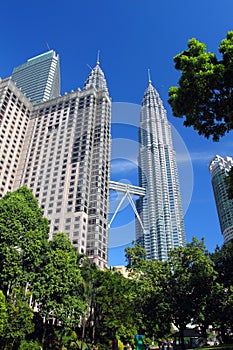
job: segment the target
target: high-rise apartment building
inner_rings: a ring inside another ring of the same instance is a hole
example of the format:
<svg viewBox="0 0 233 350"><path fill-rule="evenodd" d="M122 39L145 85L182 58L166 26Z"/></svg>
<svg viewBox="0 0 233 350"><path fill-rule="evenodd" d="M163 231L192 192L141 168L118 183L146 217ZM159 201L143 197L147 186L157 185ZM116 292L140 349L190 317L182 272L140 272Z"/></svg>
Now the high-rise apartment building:
<svg viewBox="0 0 233 350"><path fill-rule="evenodd" d="M60 69L59 56L52 50L32 58L27 61L19 66L14 68L11 78L22 91L31 102L36 103L46 101L53 98L60 96Z"/></svg>
<svg viewBox="0 0 233 350"><path fill-rule="evenodd" d="M28 100L10 79L0 81L0 103L1 127L0 132L3 142L3 155L2 159L3 175L1 182L2 195L23 185L29 187L37 198L44 211L44 215L49 219L51 228L50 237L60 231L67 233L71 241L80 253L86 253L92 262L94 262L101 268L107 265L108 245L109 182L110 178L110 133L111 103L104 74L98 63L90 73L85 83L84 88L44 102L32 105ZM8 159L6 163L5 155Z"/></svg>
<svg viewBox="0 0 233 350"><path fill-rule="evenodd" d="M144 94L142 104L140 117L139 140L139 185L146 189L147 195L140 198L137 202L137 207L143 226L143 228L137 219L136 226L136 237L137 241L142 243L146 251L146 255L147 259L152 259L167 260L170 249L185 245L186 240L185 236L179 183L176 159L176 155L173 146L171 132L164 107L158 93L149 79L149 84Z"/></svg>
<svg viewBox="0 0 233 350"><path fill-rule="evenodd" d="M218 215L221 229L224 239L224 243L226 243L233 239L233 200L228 198L227 187L225 180L226 176L227 176L229 171L233 165L233 159L230 157L226 157L224 158L218 155L216 155L211 161L209 165L209 170L211 174L212 178L212 183Z"/></svg>

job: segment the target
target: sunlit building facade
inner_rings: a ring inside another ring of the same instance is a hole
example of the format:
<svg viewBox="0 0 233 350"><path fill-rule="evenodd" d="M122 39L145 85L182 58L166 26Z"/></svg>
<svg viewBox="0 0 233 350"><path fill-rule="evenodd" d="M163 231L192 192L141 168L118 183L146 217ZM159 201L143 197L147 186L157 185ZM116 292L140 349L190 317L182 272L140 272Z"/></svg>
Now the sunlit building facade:
<svg viewBox="0 0 233 350"><path fill-rule="evenodd" d="M209 170L211 174L212 178L212 183L218 215L219 220L222 233L224 238L224 243L226 243L233 239L233 200L228 198L227 187L225 180L227 175L229 171L233 165L233 159L230 157L226 157L224 158L218 155L216 155L211 161L209 165Z"/></svg>
<svg viewBox="0 0 233 350"><path fill-rule="evenodd" d="M168 259L170 249L185 245L186 241L185 236L181 201L176 156L173 145L170 126L168 122L165 109L158 93L149 80L149 84L144 94L142 104L140 117L139 140L139 155L138 159L139 165L139 186L146 188L147 195L137 200L137 207L143 225L141 225L137 219L136 226L136 240L141 243L145 249L147 259L158 259L163 261Z"/></svg>
<svg viewBox="0 0 233 350"><path fill-rule="evenodd" d="M90 73L82 89L51 99L46 102L32 104L9 78L0 82L0 119L0 134L3 141L1 150L2 168L0 183L1 195L25 185L32 190L50 223L50 238L56 233L61 231L67 233L75 248L81 253L87 254L91 262L96 263L98 267L103 268L107 266L108 252L108 221L109 201L110 153L111 145L110 134L111 102L104 74L98 62Z"/></svg>
<svg viewBox="0 0 233 350"><path fill-rule="evenodd" d="M31 103L9 78L2 80L0 77L0 198L5 194L13 190L16 175L21 166L20 160L25 141L27 134L30 117L33 107Z"/></svg>

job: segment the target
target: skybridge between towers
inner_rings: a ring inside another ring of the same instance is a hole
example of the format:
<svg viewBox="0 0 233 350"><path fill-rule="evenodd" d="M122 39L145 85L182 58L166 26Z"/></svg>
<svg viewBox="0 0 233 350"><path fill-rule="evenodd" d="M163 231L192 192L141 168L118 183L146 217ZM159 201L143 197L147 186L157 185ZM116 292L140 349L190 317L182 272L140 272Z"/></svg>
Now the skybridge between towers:
<svg viewBox="0 0 233 350"><path fill-rule="evenodd" d="M134 202L132 198L132 195L136 195L142 197L146 196L146 189L141 187L123 183L113 181L109 181L109 190L115 190L116 192L120 192L124 193L124 194L119 203L109 223L109 227L110 229L112 223L120 209L123 203L127 198L129 202L141 226L144 233L144 228L141 219Z"/></svg>

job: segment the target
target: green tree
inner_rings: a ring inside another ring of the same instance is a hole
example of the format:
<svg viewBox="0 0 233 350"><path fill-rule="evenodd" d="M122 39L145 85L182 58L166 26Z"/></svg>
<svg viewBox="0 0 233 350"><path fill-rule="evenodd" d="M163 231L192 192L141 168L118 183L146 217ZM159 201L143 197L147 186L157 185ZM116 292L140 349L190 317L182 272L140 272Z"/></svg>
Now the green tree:
<svg viewBox="0 0 233 350"><path fill-rule="evenodd" d="M215 252L210 256L214 263L215 269L217 272L217 280L219 285L218 289L218 293L214 301L213 311L214 315L214 320L213 324L217 327L221 335L221 341L225 343L232 341L230 334L233 330L233 317L232 319L233 311L233 273L232 269L233 259L233 240L228 243L223 245L221 248L217 247Z"/></svg>
<svg viewBox="0 0 233 350"><path fill-rule="evenodd" d="M205 310L205 319L211 318L212 322L208 324L212 324L218 332L219 336L218 338L221 343L232 343L233 319L233 285L228 288L224 288L223 284L217 283L211 294L210 293L209 303L207 306L207 310Z"/></svg>
<svg viewBox="0 0 233 350"><path fill-rule="evenodd" d="M175 68L181 72L181 76L178 82L179 86L174 86L169 89L169 99L168 101L172 108L174 117L186 117L184 125L188 127L191 126L200 134L207 138L212 137L214 141L217 141L228 132L233 129L233 31L229 31L225 39L221 41L218 50L222 57L219 61L213 52L206 52L206 45L193 38L188 41L188 49L182 52L174 57ZM229 199L233 199L233 168L226 179L228 186L228 191Z"/></svg>
<svg viewBox="0 0 233 350"><path fill-rule="evenodd" d="M5 325L1 342L7 346L11 343L11 348L18 348L20 341L32 332L34 327L32 320L33 318L33 313L30 306L31 294L30 290L37 277L48 243L48 235L49 229L48 220L43 217L43 213L38 204L31 191L24 186L15 191L4 196L0 201L0 287L5 297L7 320Z"/></svg>
<svg viewBox="0 0 233 350"><path fill-rule="evenodd" d="M131 339L136 331L134 327L134 307L132 303L132 281L113 269L109 270L107 269L103 271L94 268L92 272L92 282L90 298L86 324L86 337L87 341L93 344L101 344L101 349L103 348L109 349L109 340L113 339L117 336L122 340Z"/></svg>
<svg viewBox="0 0 233 350"><path fill-rule="evenodd" d="M128 267L134 286L133 303L135 311L134 321L138 332L142 333L150 338L155 337L159 339L170 333L171 327L171 314L164 290L167 284L167 276L169 272L168 265L165 263L158 260L145 260L145 251L138 243L135 246L126 248L126 258L128 262Z"/></svg>
<svg viewBox="0 0 233 350"><path fill-rule="evenodd" d="M7 318L7 314L6 299L2 291L0 289L0 337L1 337L4 331L6 324Z"/></svg>
<svg viewBox="0 0 233 350"><path fill-rule="evenodd" d="M54 236L52 241L49 242L49 248L45 257L44 263L41 267L41 271L37 275L37 279L31 288L34 298L39 304L39 309L40 321L44 320L43 324L41 325L43 329L43 337L41 340L44 345L47 329L49 328L53 335L58 334L59 347L62 343L62 339L66 332L71 330L78 326L81 317L84 313L86 307L86 303L84 299L84 285L80 270L78 254L65 233L59 233Z"/></svg>
<svg viewBox="0 0 233 350"><path fill-rule="evenodd" d="M33 311L27 303L27 299L24 294L24 291L19 289L15 289L13 298L8 297L6 300L6 310L7 316L6 321L2 335L1 339L0 344L1 349L11 349L18 350L21 340L25 339L25 337L33 332L34 326L32 321L33 317Z"/></svg>
<svg viewBox="0 0 233 350"><path fill-rule="evenodd" d="M192 322L192 320L197 319L205 306L208 295L210 294L215 283L216 277L216 273L214 269L212 261L206 252L205 246L203 241L199 242L193 238L192 242L188 243L186 247L180 247L171 251L170 259L168 263L170 267L170 270L167 281L167 286L164 290L167 296L168 301L173 322L180 332L181 333L182 347L184 350L184 341L183 332L187 325Z"/></svg>
<svg viewBox="0 0 233 350"><path fill-rule="evenodd" d="M41 350L41 345L36 341L29 340L29 341L26 340L22 340L20 344L19 350Z"/></svg>
<svg viewBox="0 0 233 350"><path fill-rule="evenodd" d="M125 250L125 255L127 263L127 269L128 267L129 271L133 271L134 273L138 271L139 273L141 272L141 268L142 266L145 262L146 255L145 250L139 243L134 244L134 241L133 243L133 247L128 246Z"/></svg>
<svg viewBox="0 0 233 350"><path fill-rule="evenodd" d="M215 252L211 254L211 259L213 260L215 269L218 273L217 277L219 283L223 284L224 288L228 288L233 285L233 268L232 270L233 262L233 240L232 240L226 244L224 244L221 248L217 247L215 250Z"/></svg>
<svg viewBox="0 0 233 350"><path fill-rule="evenodd" d="M213 140L217 141L228 132L233 129L233 31L229 31L225 40L220 43L218 50L222 56L222 60L218 60L215 54L211 52L206 52L206 45L200 42L194 38L188 41L188 49L175 56L174 59L176 69L181 71L181 76L178 83L179 87L176 86L169 89L169 100L174 116L179 117L187 116L184 122L184 126L192 126L200 134L208 138L212 136Z"/></svg>
<svg viewBox="0 0 233 350"><path fill-rule="evenodd" d="M233 285L231 285L228 289L222 288L222 298L220 299L221 303L220 302L221 308L221 312L216 315L216 323L218 323L221 336L221 339L223 343L232 343L233 339L232 335L233 327Z"/></svg>
<svg viewBox="0 0 233 350"><path fill-rule="evenodd" d="M14 293L15 288L23 287L27 291L28 285L33 283L36 278L36 274L39 268L48 244L48 235L49 229L48 220L44 218L42 210L39 208L38 203L29 189L22 187L15 191L4 196L0 201L0 286L5 296Z"/></svg>

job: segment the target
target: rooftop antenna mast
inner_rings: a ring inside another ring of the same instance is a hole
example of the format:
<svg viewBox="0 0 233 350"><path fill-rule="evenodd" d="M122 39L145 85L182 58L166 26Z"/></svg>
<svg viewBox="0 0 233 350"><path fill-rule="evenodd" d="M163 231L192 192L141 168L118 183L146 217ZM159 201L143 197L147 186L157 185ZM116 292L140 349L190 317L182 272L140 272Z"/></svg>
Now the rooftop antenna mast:
<svg viewBox="0 0 233 350"><path fill-rule="evenodd" d="M51 50L47 42L46 41L46 45L49 51Z"/></svg>
<svg viewBox="0 0 233 350"><path fill-rule="evenodd" d="M86 64L88 68L92 71L94 69L88 64Z"/></svg>
<svg viewBox="0 0 233 350"><path fill-rule="evenodd" d="M148 69L148 82L151 83L152 82L151 79L150 73L150 69Z"/></svg>
<svg viewBox="0 0 233 350"><path fill-rule="evenodd" d="M101 64L100 63L100 50L98 50L97 53L97 65Z"/></svg>

